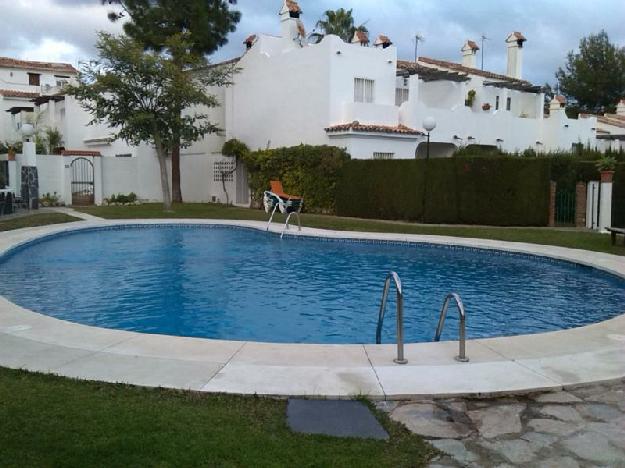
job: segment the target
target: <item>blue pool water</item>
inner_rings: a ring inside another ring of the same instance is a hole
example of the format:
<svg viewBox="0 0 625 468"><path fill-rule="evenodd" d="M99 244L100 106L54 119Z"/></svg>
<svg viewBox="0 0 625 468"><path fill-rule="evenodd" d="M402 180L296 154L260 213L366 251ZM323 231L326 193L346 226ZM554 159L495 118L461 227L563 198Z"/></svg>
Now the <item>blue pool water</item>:
<svg viewBox="0 0 625 468"><path fill-rule="evenodd" d="M625 281L604 272L574 264L527 256L471 249L401 244L348 242L285 238L258 231L223 227L159 226L80 231L53 237L21 247L0 258L0 294L23 307L58 318L89 325L151 333L236 340L307 343L374 343L377 317L385 273L393 268L402 278L405 294L406 342L432 341L443 297L452 290L461 294L468 314L468 338L535 333L585 325L625 313ZM394 342L394 293L390 296L383 338L385 342ZM457 314L451 310L443 339L457 339Z"/></svg>

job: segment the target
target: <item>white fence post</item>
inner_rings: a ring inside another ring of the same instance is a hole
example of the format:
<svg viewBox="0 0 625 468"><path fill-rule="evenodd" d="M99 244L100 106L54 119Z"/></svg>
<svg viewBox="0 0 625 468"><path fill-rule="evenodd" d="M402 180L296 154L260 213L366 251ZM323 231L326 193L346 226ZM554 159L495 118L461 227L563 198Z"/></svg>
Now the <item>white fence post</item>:
<svg viewBox="0 0 625 468"><path fill-rule="evenodd" d="M612 197L613 181L614 171L601 171L601 186L600 203L599 226L600 232L607 233L606 227L607 228L612 226Z"/></svg>

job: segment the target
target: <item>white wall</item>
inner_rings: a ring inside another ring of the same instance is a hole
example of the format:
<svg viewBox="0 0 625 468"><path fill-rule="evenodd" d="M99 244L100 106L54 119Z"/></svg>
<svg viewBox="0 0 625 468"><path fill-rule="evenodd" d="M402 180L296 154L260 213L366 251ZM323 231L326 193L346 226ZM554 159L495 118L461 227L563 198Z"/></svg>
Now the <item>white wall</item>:
<svg viewBox="0 0 625 468"><path fill-rule="evenodd" d="M331 134L330 143L331 145L346 149L353 159L372 159L375 153L394 153L393 159L414 159L418 140L415 138L402 137L386 138L380 134L355 134L351 134L343 135Z"/></svg>

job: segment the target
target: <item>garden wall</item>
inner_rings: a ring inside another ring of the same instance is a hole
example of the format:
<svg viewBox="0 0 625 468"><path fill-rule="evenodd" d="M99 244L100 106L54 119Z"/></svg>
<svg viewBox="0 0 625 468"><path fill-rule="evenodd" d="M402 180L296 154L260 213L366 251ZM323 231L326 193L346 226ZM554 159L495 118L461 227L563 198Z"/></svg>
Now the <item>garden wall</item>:
<svg viewBox="0 0 625 468"><path fill-rule="evenodd" d="M478 158L464 157L432 160L350 161L344 165L336 190L336 213L341 216L418 221L430 223L471 224L510 226L546 226L548 222L549 198L550 164L546 159L496 158Z"/></svg>

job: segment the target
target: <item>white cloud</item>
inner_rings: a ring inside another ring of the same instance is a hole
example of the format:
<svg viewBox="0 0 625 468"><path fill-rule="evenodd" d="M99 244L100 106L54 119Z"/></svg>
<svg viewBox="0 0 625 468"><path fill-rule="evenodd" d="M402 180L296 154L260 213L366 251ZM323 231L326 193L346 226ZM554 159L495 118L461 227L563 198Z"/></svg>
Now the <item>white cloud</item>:
<svg viewBox="0 0 625 468"><path fill-rule="evenodd" d="M372 34L386 33L394 42L401 58L411 59L414 54L414 34L419 33L427 38L420 49L420 54L437 58L460 61L460 48L466 39L478 40L482 32L492 39L486 45L486 68L499 72L505 72L506 54L504 40L508 33L515 30L522 31L527 37L524 68L526 77L537 83L553 82L555 70L562 65L569 50L576 48L581 37L606 29L614 42L625 45L625 28L620 27L625 14L625 0L508 0L504 2L488 0L340 0L298 0L304 11L303 21L310 32L325 9L353 8L357 23L365 22ZM30 58L29 54L38 54L37 58L53 60L58 57L75 64L94 55L95 32L99 30L119 32L122 25L110 23L107 18L108 7L100 5L100 0L0 0L0 11L3 26L0 30L0 55ZM242 40L251 33L279 34L278 13L282 0L239 0L237 7L244 15L236 31L229 37L229 43L216 54L214 60L230 58L241 54L243 50Z"/></svg>

